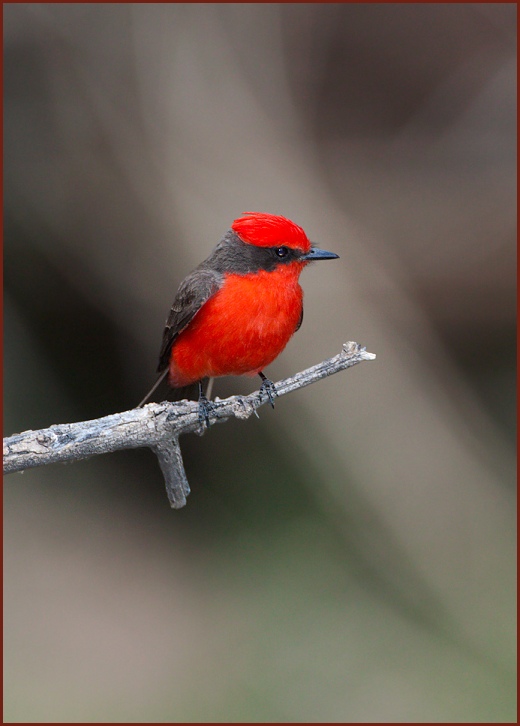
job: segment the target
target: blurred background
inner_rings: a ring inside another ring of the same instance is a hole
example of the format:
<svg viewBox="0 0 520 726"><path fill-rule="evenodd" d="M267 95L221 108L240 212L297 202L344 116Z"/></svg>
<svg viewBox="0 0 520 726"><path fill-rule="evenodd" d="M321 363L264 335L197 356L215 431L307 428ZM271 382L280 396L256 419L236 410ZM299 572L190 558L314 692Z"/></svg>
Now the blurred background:
<svg viewBox="0 0 520 726"><path fill-rule="evenodd" d="M4 126L5 434L94 418L134 407L153 383L163 326L179 282L213 247L242 211L281 213L303 226L312 240L342 256L337 262L309 267L301 278L306 303L303 327L267 372L274 381L338 353L348 339L367 346L378 358L279 400L256 418L213 427L204 437L184 436L181 443L192 493L184 510L170 510L157 460L149 450L126 451L68 465L55 465L8 476L4 485L5 720L9 722L514 722L515 714L515 534L516 4L9 4L4 4ZM258 382L231 377L217 381L214 396L252 392Z"/></svg>

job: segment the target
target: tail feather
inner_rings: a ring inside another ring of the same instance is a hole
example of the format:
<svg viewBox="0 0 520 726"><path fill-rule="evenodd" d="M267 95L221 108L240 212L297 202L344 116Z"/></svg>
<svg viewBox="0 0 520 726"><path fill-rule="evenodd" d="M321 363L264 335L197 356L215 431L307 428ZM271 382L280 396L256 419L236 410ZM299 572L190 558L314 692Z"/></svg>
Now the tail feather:
<svg viewBox="0 0 520 726"><path fill-rule="evenodd" d="M139 408L144 406L148 401L156 390L166 377L168 373L168 369L165 369L161 374L153 386L143 399L137 406Z"/></svg>
<svg viewBox="0 0 520 726"><path fill-rule="evenodd" d="M170 388L165 399L169 400L178 401L186 398L190 400L197 400L199 391L197 382L184 387L174 389ZM149 400L166 378L169 369L167 369L162 372L153 386L137 407L143 407ZM210 399L211 395L211 387L212 378L206 378L202 380L203 391Z"/></svg>

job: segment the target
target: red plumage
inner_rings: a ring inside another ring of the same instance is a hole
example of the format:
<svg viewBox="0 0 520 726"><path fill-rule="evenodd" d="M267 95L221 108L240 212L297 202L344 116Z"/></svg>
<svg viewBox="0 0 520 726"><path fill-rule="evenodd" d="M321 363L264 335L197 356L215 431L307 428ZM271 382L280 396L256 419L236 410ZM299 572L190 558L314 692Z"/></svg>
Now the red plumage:
<svg viewBox="0 0 520 726"><path fill-rule="evenodd" d="M312 245L303 229L290 220L280 216L257 212L246 212L243 217L235 220L231 227L243 241L257 246L266 247L283 245L308 252Z"/></svg>
<svg viewBox="0 0 520 726"><path fill-rule="evenodd" d="M172 348L169 371L169 383L175 387L184 386L207 377L248 374L253 375L263 370L282 352L298 326L302 309L303 292L298 282L299 274L305 263L293 262L273 272L262 271L247 275L226 274L224 283L220 290L204 304L189 326L180 334Z"/></svg>

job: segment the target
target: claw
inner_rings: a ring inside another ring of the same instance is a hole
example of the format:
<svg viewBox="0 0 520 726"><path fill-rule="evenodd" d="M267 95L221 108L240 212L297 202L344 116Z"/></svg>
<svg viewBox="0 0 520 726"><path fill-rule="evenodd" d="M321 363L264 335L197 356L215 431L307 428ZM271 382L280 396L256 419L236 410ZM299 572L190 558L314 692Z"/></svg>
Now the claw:
<svg viewBox="0 0 520 726"><path fill-rule="evenodd" d="M260 393L264 392L267 396L270 404L274 410L274 401L277 396L277 393L273 382L267 378L264 374L260 372L259 374L262 380L262 383L260 389Z"/></svg>
<svg viewBox="0 0 520 726"><path fill-rule="evenodd" d="M210 426L210 415L213 413L215 406L203 395L199 397L198 405L199 404L198 416L201 427L204 427L204 424L208 429Z"/></svg>
<svg viewBox="0 0 520 726"><path fill-rule="evenodd" d="M203 432L204 428L204 424L208 429L210 426L210 416L214 411L215 407L212 402L207 399L202 390L202 386L199 382L199 397L198 402L199 406L198 413L199 422Z"/></svg>

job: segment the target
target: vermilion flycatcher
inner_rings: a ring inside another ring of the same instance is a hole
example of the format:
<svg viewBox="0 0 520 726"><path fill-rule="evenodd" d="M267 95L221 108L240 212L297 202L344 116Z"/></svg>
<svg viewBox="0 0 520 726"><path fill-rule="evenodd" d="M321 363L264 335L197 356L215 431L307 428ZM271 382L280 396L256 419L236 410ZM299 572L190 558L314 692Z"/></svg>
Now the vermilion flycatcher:
<svg viewBox="0 0 520 726"><path fill-rule="evenodd" d="M209 378L231 375L260 375L263 387L274 407L274 387L262 371L280 354L303 321L303 291L299 284L299 276L305 266L311 261L339 258L336 254L318 248L311 243L302 228L284 217L265 213L249 212L235 221L207 259L185 278L179 287L165 326L158 367L159 379L140 405L144 405L165 376L174 389L198 382L201 423L208 425L211 405L203 394L202 381Z"/></svg>

